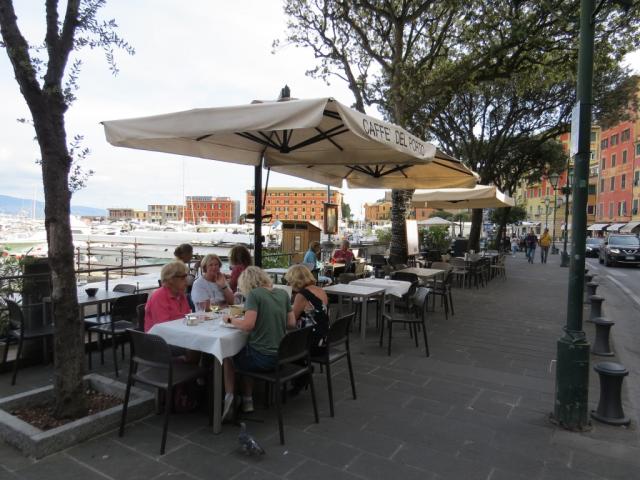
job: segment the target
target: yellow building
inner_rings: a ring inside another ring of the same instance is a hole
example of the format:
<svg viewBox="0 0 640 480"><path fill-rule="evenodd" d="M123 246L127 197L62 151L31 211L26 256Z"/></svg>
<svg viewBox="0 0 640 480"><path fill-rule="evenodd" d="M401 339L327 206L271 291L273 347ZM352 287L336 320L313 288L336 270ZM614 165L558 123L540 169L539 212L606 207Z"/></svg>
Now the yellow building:
<svg viewBox="0 0 640 480"><path fill-rule="evenodd" d="M391 212L392 202L388 201L381 201L383 202L367 203L364 204L365 218L365 222L369 223L374 224L384 223L390 221L391 216Z"/></svg>
<svg viewBox="0 0 640 480"><path fill-rule="evenodd" d="M562 192L562 188L567 185L567 169L560 173L556 190L545 176L537 182L523 185L517 190L515 195L516 203L524 207L527 213L526 221L536 224L536 232L540 232L547 226L552 234L555 230L555 238L561 238L563 234L565 221L565 207L566 197ZM590 147L591 151L590 160L588 195L587 218L588 225L596 222L597 190L599 175L600 146L601 127L593 125L592 129ZM558 139L568 156L570 153L570 132L561 135ZM571 196L569 196L569 208L567 222L569 230L571 227ZM569 171L573 170L573 157L568 160ZM554 210L555 212L555 225L554 222Z"/></svg>

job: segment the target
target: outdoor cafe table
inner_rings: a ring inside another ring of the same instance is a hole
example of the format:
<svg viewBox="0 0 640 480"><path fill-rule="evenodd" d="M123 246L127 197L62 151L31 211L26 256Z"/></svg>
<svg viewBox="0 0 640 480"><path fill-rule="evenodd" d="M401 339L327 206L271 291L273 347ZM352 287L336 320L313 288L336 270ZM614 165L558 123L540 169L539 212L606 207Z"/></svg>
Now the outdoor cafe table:
<svg viewBox="0 0 640 480"><path fill-rule="evenodd" d="M421 279L426 280L434 278L440 276L444 277L445 270L437 269L426 268L410 267L402 270L398 270L398 272L414 274Z"/></svg>
<svg viewBox="0 0 640 480"><path fill-rule="evenodd" d="M265 269L265 272L271 276L274 277L274 283L279 283L278 280L278 276L283 276L287 273L288 269L289 268L277 268L273 267L275 268L269 268Z"/></svg>
<svg viewBox="0 0 640 480"><path fill-rule="evenodd" d="M217 434L221 432L222 414L222 406L221 402L223 385L222 364L223 359L231 357L240 351L247 342L248 333L235 328L221 326L222 314L216 314L213 320L205 321L193 326L186 325L183 319L155 324L148 332L162 337L168 344L210 354L214 357L213 382L214 387L213 404L214 417L213 432Z"/></svg>
<svg viewBox="0 0 640 480"><path fill-rule="evenodd" d="M358 279L350 282L350 285L356 285L366 287L384 288L386 294L396 298L400 298L408 292L411 286L411 283L406 281L394 280L380 279L373 277L368 277L370 278Z"/></svg>
<svg viewBox="0 0 640 480"><path fill-rule="evenodd" d="M98 315L101 315L101 306L105 304L109 304L115 301L116 299L133 295L132 293L124 292L116 292L103 289L105 288L98 289L97 293L93 296L90 296L84 291L85 287L78 287L77 295L80 319L84 319L85 315L84 313L85 307L92 306L98 306ZM43 297L43 317L45 320L45 324L48 317L48 311L47 307L52 301L51 297Z"/></svg>
<svg viewBox="0 0 640 480"><path fill-rule="evenodd" d="M339 297L340 309L342 304L341 300L343 297L352 299L357 298L362 298L361 323L361 338L364 343L366 332L367 308L367 302L369 298L381 297L382 305L384 305L384 301L385 289L379 287L354 285L355 281L348 284L336 284L324 288L324 291L329 295L335 295Z"/></svg>

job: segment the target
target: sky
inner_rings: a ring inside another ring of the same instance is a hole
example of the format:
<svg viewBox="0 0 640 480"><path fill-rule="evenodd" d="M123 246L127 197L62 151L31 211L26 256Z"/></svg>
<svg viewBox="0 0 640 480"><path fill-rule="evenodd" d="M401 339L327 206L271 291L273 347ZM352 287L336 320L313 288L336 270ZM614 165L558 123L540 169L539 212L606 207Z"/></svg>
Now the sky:
<svg viewBox="0 0 640 480"><path fill-rule="evenodd" d="M283 85L288 84L293 96L299 98L333 97L349 106L354 100L345 83L336 78L329 86L324 81L306 76L305 72L317 65L310 50L287 45L272 53L272 41L285 36L286 20L280 0L192 0L181 2L170 0L138 1L109 0L99 18L116 20L119 34L137 50L134 56L116 50L117 76L111 75L102 50L86 50L81 53L83 64L76 101L66 115L67 136L82 135L91 153L81 166L95 172L85 188L73 194L72 204L102 208L125 207L144 209L150 204L183 204L184 195L228 196L241 201L241 211L245 211L245 191L253 187L253 168L208 160L114 147L106 142L100 121L151 115L195 108L246 104L255 99L275 99ZM5 53L0 49L0 184L0 194L43 200L41 171L35 160L40 157L32 126L16 121L30 116ZM20 29L31 44L40 43L44 37L44 1L14 1ZM362 204L384 197L381 190L343 190L346 200L357 219L363 215ZM272 173L268 184L274 187L320 186L297 178ZM640 54L629 59L634 66L640 66ZM366 113L380 117L375 110L369 109Z"/></svg>

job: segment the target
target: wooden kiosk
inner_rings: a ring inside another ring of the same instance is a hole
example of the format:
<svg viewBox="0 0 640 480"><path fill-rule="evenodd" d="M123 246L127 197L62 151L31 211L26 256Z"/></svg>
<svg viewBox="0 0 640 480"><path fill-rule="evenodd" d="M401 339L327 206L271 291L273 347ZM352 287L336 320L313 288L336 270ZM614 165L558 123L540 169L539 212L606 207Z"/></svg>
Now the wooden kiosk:
<svg viewBox="0 0 640 480"><path fill-rule="evenodd" d="M295 254L304 254L307 250L310 242L315 241L320 241L321 229L308 221L282 220L282 248L283 252Z"/></svg>

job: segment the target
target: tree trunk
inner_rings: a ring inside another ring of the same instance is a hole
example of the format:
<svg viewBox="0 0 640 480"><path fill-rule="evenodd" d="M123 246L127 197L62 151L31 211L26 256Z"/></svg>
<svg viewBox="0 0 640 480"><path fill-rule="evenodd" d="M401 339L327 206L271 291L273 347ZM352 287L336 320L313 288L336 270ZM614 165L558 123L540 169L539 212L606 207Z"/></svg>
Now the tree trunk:
<svg viewBox="0 0 640 480"><path fill-rule="evenodd" d="M500 221L498 226L497 235L497 250L501 250L503 246L501 242L506 228L507 221L511 208L510 206L505 208L501 209Z"/></svg>
<svg viewBox="0 0 640 480"><path fill-rule="evenodd" d="M71 164L71 159L67 149L64 122L64 106L50 100L32 110L34 125L38 136L42 159L42 168L45 202L45 223L48 245L48 256L52 274L52 292L53 318L55 322L54 349L54 371L55 417L60 418L74 418L82 415L87 411L83 385L85 346L84 341L84 324L78 313L73 241L70 224L70 194L68 180Z"/></svg>
<svg viewBox="0 0 640 480"><path fill-rule="evenodd" d="M409 211L409 203L413 194L413 190L402 190L392 189L392 196L391 219L392 224L391 233L390 255L400 263L406 263L407 257L406 219Z"/></svg>
<svg viewBox="0 0 640 480"><path fill-rule="evenodd" d="M472 209L472 217L471 219L472 223L470 231L468 249L471 250L479 251L479 240L482 227L483 209Z"/></svg>

